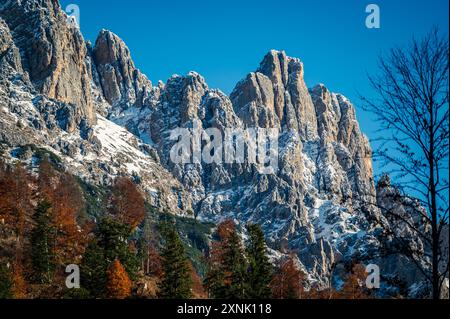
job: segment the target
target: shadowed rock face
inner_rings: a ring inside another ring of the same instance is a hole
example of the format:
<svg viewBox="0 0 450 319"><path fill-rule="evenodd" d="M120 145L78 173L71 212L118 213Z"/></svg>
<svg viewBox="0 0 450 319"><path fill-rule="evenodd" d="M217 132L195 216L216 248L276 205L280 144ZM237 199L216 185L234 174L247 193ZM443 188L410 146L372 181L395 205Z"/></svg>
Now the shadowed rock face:
<svg viewBox="0 0 450 319"><path fill-rule="evenodd" d="M136 68L128 48L118 36L107 30L101 30L93 48L85 44L80 32L66 23L66 17L56 0L9 0L0 4L0 141L6 143L11 155L16 148L29 144L50 148L63 159L64 166L92 183L107 183L120 173L140 177L142 190L153 205L159 209L182 215L192 210L200 220L217 223L231 217L243 227L248 222L259 223L264 231L273 256L278 257L289 251L296 251L301 267L307 272L311 285L328 288L331 269L337 264L342 266L353 261L376 262L387 276L395 277L398 267L415 274L410 261L400 258L375 258L383 248L392 244L393 239L386 236L382 229L395 229L395 225L375 207L378 202L402 210L403 203L393 202L388 195L396 192L389 186L374 187L371 148L357 121L354 106L344 96L330 92L323 84L308 89L304 81L304 67L300 60L274 50L265 56L257 69L238 83L230 96L209 87L202 76L192 71L184 76L174 75L165 84L160 81L156 87ZM201 129L216 127L224 134L226 129L273 128L280 132L278 169L274 174L262 175L252 163L231 164L219 163L174 164L170 159L170 150L174 143L169 139L170 131L176 128L191 128L196 124ZM408 287L419 280L415 276L402 277ZM418 248L423 243L400 229Z"/></svg>
<svg viewBox="0 0 450 319"><path fill-rule="evenodd" d="M26 71L35 88L41 93L51 98L78 106L80 115L85 117L91 125L95 122L95 112L91 97L91 80L90 71L86 63L87 52L83 37L77 28L68 24L67 17L62 11L57 0L36 0L32 1L8 0L0 6L0 17L5 21L9 28L15 44L20 51L22 68Z"/></svg>

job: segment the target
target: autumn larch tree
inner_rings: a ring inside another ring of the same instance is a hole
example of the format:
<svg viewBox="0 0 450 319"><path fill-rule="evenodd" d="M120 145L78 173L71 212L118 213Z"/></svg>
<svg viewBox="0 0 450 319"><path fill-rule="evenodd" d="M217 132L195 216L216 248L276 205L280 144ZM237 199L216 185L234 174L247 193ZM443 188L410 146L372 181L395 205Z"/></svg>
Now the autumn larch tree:
<svg viewBox="0 0 450 319"><path fill-rule="evenodd" d="M270 285L272 293L272 297L276 299L298 299L302 298L303 290L302 282L304 278L304 274L300 271L296 264L293 256L289 256L287 259L279 261L279 265L277 266L274 274L271 281Z"/></svg>
<svg viewBox="0 0 450 319"><path fill-rule="evenodd" d="M73 176L67 173L63 173L58 176L57 186L53 192L52 209L52 224L55 231L55 255L57 259L57 263L63 265L72 264L78 262L78 258L83 252L86 239L83 229L78 223L78 218L84 208L84 199L79 185Z"/></svg>
<svg viewBox="0 0 450 319"><path fill-rule="evenodd" d="M356 264L352 266L350 273L347 276L344 284L342 288L338 293L338 298L345 299L366 299L370 297L370 291L365 287L365 283L367 276L366 270L364 266L360 264Z"/></svg>
<svg viewBox="0 0 450 319"><path fill-rule="evenodd" d="M137 227L144 220L146 211L145 209L144 200L142 196L131 179L126 177L118 177L114 182L111 191L108 208L110 213L120 222L128 225L133 229Z"/></svg>
<svg viewBox="0 0 450 319"><path fill-rule="evenodd" d="M132 283L125 269L122 265L117 258L112 264L107 272L108 283L107 281L107 289L108 297L114 299L125 299L131 295Z"/></svg>
<svg viewBox="0 0 450 319"><path fill-rule="evenodd" d="M17 245L16 248L17 257L20 258L22 253L22 247L24 236L30 229L30 225L29 221L32 208L32 198L33 200L31 186L34 182L33 178L28 173L21 163L17 163L11 166L0 162L0 220L3 220L3 224L15 232Z"/></svg>

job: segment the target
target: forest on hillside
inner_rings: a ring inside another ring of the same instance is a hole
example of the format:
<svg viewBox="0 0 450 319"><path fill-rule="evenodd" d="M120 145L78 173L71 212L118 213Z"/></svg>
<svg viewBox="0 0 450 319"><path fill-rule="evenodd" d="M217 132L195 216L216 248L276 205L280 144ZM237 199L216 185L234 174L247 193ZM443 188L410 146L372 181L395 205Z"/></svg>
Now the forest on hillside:
<svg viewBox="0 0 450 319"><path fill-rule="evenodd" d="M243 242L234 220L227 220L216 226L158 211L146 202L137 187L138 181L125 177L117 177L111 185L103 187L93 186L64 171L52 155L43 152L33 167L17 162L12 164L0 163L0 299L29 299L33 298L60 299L108 298L117 299L133 298L194 299L218 298L223 299L306 299L310 298L343 299L372 298L371 293L364 284L367 275L363 266L355 263L347 266L348 272L345 283L338 289L334 287L320 291L306 285L306 275L298 266L293 256L296 252L288 252L275 265L271 262L262 230L257 224L245 225L248 238Z"/></svg>

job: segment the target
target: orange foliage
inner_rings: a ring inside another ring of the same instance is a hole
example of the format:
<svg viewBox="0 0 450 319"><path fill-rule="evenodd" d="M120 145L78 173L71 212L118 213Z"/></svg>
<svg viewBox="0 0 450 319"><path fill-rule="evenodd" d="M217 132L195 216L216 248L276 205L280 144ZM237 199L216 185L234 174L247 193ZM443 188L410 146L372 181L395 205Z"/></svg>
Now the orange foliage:
<svg viewBox="0 0 450 319"><path fill-rule="evenodd" d="M273 298L280 299L297 299L302 298L303 293L303 289L302 282L304 278L303 273L299 270L294 261L293 256L289 256L288 260L281 261L274 275L270 284L271 289Z"/></svg>
<svg viewBox="0 0 450 319"><path fill-rule="evenodd" d="M109 297L115 299L124 299L130 296L131 294L132 283L125 269L122 265L118 259L116 259L108 270L107 273L108 280L107 287Z"/></svg>
<svg viewBox="0 0 450 319"><path fill-rule="evenodd" d="M338 297L341 299L366 299L371 297L365 288L365 283L367 275L366 271L364 266L360 264L355 264L352 268L351 272L347 277L343 287L341 291L339 291Z"/></svg>
<svg viewBox="0 0 450 319"><path fill-rule="evenodd" d="M86 239L81 228L78 224L77 219L84 206L83 197L79 186L72 176L64 172L58 179L57 188L53 191L52 210L52 223L56 230L57 240L55 250L56 255L62 264L75 263L82 254Z"/></svg>
<svg viewBox="0 0 450 319"><path fill-rule="evenodd" d="M142 262L144 263L143 267L145 274L150 275L152 275L158 277L162 277L163 274L162 259L161 257L154 246L149 245L148 247L146 259Z"/></svg>
<svg viewBox="0 0 450 319"><path fill-rule="evenodd" d="M118 177L115 181L112 188L109 204L111 214L121 222L134 228L141 224L145 216L145 212L144 199L130 178L124 177Z"/></svg>
<svg viewBox="0 0 450 319"><path fill-rule="evenodd" d="M84 207L84 201L81 189L74 177L67 173L61 173L55 170L46 157L40 162L39 169L39 173L38 186L40 197L45 198L51 203L52 221L52 225L55 231L55 236L54 251L58 263L63 264L67 264L76 263L83 253L86 242L86 238L84 230L78 223L78 218Z"/></svg>
<svg viewBox="0 0 450 319"><path fill-rule="evenodd" d="M32 191L31 187L34 181L22 165L18 163L12 167L7 167L2 163L0 163L0 222L16 233L18 242L22 242L25 233L29 230L30 226L29 219L32 208L31 202L32 200Z"/></svg>
<svg viewBox="0 0 450 319"><path fill-rule="evenodd" d="M204 288L202 279L200 277L193 266L190 262L189 265L191 270L192 288L192 294L194 299L205 299L207 298L207 294Z"/></svg>
<svg viewBox="0 0 450 319"><path fill-rule="evenodd" d="M26 298L27 290L27 285L23 275L23 271L22 266L18 263L17 262L12 265L12 280L13 284L12 291L13 297L16 299L24 299Z"/></svg>

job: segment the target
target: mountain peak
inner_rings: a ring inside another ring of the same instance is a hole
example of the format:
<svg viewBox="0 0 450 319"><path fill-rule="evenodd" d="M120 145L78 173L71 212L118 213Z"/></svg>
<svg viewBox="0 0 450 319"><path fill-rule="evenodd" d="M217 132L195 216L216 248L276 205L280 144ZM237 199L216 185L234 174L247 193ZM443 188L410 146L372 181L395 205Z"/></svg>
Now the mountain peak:
<svg viewBox="0 0 450 319"><path fill-rule="evenodd" d="M114 33L103 28L99 33L93 51L93 57L97 70L102 90L105 97L108 103L114 106L130 105L143 106L148 98L152 85L148 78L137 69L131 57L130 50L122 39Z"/></svg>

